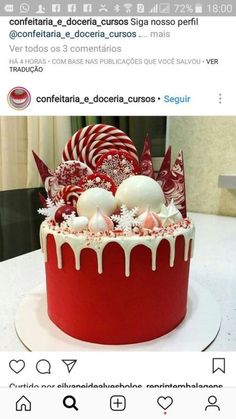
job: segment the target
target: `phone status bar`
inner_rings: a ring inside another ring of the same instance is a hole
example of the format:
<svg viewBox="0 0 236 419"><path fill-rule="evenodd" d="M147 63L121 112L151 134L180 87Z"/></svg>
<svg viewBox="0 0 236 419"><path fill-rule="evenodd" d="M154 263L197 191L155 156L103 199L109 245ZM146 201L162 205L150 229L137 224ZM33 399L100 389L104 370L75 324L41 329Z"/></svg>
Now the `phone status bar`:
<svg viewBox="0 0 236 419"><path fill-rule="evenodd" d="M236 16L236 6L233 2L229 3L216 2L212 0L208 2L198 2L191 0L179 3L175 1L163 2L145 1L145 3L108 1L103 3L96 1L81 3L74 2L64 3L66 2L50 1L38 2L37 0L25 1L21 2L13 0L5 3L2 3L0 7L0 15L5 16L59 16L107 16L181 16L192 16L196 15L205 16Z"/></svg>

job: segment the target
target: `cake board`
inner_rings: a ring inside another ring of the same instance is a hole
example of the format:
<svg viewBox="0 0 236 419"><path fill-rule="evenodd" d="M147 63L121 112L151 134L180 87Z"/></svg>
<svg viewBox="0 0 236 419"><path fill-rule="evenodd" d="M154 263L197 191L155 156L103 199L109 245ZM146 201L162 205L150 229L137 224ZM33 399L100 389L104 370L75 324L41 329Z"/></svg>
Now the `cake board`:
<svg viewBox="0 0 236 419"><path fill-rule="evenodd" d="M33 290L21 303L16 314L15 325L18 336L27 349L31 351L158 351L202 351L208 347L214 340L219 332L221 320L221 316L218 304L209 291L199 284L192 281L189 290L189 296L187 314L183 322L175 329L169 333L157 339L137 344L121 345L102 345L90 343L76 339L67 335L51 322L47 314L47 306L45 285L42 284Z"/></svg>

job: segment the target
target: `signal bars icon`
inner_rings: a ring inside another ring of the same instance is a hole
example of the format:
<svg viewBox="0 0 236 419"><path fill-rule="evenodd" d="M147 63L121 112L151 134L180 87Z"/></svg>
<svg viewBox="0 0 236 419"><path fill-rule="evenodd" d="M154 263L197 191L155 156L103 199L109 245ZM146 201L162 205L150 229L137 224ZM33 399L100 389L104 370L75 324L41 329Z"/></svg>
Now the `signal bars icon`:
<svg viewBox="0 0 236 419"><path fill-rule="evenodd" d="M149 12L152 13L167 14L165 15L170 14L171 10L171 4L169 3L159 3L161 4L156 4L151 8Z"/></svg>
<svg viewBox="0 0 236 419"><path fill-rule="evenodd" d="M158 13L158 4L155 4L150 10L149 12L152 13Z"/></svg>

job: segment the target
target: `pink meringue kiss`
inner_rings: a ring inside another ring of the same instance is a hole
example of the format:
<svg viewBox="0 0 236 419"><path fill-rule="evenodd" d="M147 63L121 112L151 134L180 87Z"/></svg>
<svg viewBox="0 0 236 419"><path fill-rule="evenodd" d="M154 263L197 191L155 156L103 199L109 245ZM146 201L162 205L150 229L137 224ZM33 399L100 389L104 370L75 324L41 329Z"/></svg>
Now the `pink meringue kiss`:
<svg viewBox="0 0 236 419"><path fill-rule="evenodd" d="M89 222L88 227L90 232L95 232L93 233L102 232L106 232L111 231L114 227L113 221L110 218L110 217L105 214L101 211L99 207L98 207L95 214L92 216Z"/></svg>
<svg viewBox="0 0 236 419"><path fill-rule="evenodd" d="M156 227L162 227L162 223L160 218L159 217L154 211L151 211L148 209L146 210L140 214L137 220L139 223L139 227L151 230Z"/></svg>

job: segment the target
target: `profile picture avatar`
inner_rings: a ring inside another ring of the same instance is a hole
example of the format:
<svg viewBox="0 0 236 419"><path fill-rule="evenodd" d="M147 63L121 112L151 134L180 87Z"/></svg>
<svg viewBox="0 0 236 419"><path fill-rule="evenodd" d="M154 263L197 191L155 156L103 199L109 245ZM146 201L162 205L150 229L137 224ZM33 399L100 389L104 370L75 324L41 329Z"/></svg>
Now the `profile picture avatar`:
<svg viewBox="0 0 236 419"><path fill-rule="evenodd" d="M31 101L31 96L29 92L26 88L22 87L13 87L8 94L8 102L10 106L14 109L18 110L22 110L28 107Z"/></svg>

